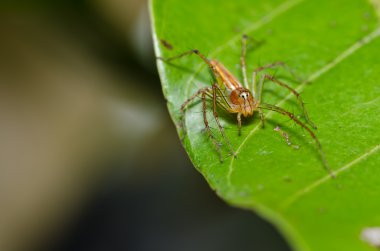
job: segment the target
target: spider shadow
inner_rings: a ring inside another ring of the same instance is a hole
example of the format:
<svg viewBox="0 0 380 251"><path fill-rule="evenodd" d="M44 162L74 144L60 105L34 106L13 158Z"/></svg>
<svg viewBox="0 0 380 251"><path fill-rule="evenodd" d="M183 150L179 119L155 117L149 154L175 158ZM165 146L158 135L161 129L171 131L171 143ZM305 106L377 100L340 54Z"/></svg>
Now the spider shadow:
<svg viewBox="0 0 380 251"><path fill-rule="evenodd" d="M310 150L315 150L315 156L319 159L319 155L315 144L313 139L309 133L305 129L300 126L294 121L291 119L287 119L284 117L281 121L270 118L265 120L265 127L259 129L270 129L271 130L281 138L283 137L279 133L274 130L274 128L279 127L284 132L289 135L292 145L297 145L297 146L306 148ZM283 143L286 144L288 143L282 138ZM293 148L289 146L290 149L299 150ZM271 125L270 128L266 125ZM317 131L312 129L315 133ZM312 143L309 143L311 139ZM302 122L306 124L303 120Z"/></svg>

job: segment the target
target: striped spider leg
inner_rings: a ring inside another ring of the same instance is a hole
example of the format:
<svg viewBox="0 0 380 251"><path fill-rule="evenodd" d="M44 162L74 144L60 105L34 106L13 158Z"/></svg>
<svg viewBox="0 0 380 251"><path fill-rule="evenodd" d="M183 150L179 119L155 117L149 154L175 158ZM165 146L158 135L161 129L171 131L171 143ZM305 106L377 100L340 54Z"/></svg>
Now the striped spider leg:
<svg viewBox="0 0 380 251"><path fill-rule="evenodd" d="M198 56L203 62L207 64L212 73L215 82L209 87L201 88L182 104L181 109L181 125L184 129L184 114L188 105L198 97L201 96L202 104L202 111L205 128L219 155L220 160L222 161L222 156L219 142L217 141L210 128L206 114L207 110L207 98L212 100L213 108L212 106L213 115L223 138L227 144L232 155L236 158L236 154L229 141L219 120L217 109L219 107L230 113L236 114L238 125L238 134L241 135L242 117L249 117L253 116L254 112L258 111L263 126L265 120L263 110L271 110L289 118L308 132L315 142L324 167L331 176L335 177L326 160L320 142L311 128L316 129L316 126L311 122L301 97L299 93L291 87L272 76L264 73L261 76L257 86L257 78L259 73L269 68L282 67L287 70L294 76L294 74L287 65L282 62L276 62L258 68L253 72L251 86L249 86L246 67L246 62L247 36L243 34L242 41L242 48L240 61L243 79L243 84L234 76L220 63L214 59L209 59L197 50L191 50L174 57L168 58L158 58L167 62L189 55L194 54ZM266 82L274 83L290 91L296 98L303 112L303 116L306 122L305 124L297 118L294 114L275 105L269 104L262 102L262 93Z"/></svg>
<svg viewBox="0 0 380 251"><path fill-rule="evenodd" d="M236 153L233 149L231 144L227 137L226 137L224 129L220 122L217 110L218 106L228 111L228 104L227 99L218 86L216 82L210 87L201 88L183 103L180 110L180 125L184 130L186 132L184 120L185 111L188 105L198 97L201 97L202 105L202 109L203 119L205 127L205 131L206 131L213 144L218 152L220 161L223 162L223 158L221 153L220 144L215 137L209 125L207 117L207 99L212 99L212 113L221 134L229 149L231 155L236 157Z"/></svg>

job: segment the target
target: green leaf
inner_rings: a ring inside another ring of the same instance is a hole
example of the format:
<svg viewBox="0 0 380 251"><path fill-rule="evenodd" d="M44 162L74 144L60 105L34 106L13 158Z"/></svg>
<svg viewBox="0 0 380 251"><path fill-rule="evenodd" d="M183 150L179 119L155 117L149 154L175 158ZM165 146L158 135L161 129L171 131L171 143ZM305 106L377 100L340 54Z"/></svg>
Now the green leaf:
<svg viewBox="0 0 380 251"><path fill-rule="evenodd" d="M288 119L278 114L266 112L266 128L261 128L258 115L243 121L242 135L238 136L236 115L219 113L228 138L239 156L235 159L228 155L228 148L225 143L221 146L224 162L220 162L216 151L204 130L201 101L196 102L187 109L185 117L186 129L184 146L194 164L218 195L232 205L253 210L274 224L287 238L295 250L326 251L353 250L376 250L361 239L361 233L366 227L380 226L380 54L379 1L351 0L318 0L270 0L206 1L152 0L150 5L156 55L162 57L171 57L191 49L197 49L209 58L214 58L221 62L241 80L240 65L241 37L244 32L257 41L263 41L261 46L252 45L247 57L248 73L260 65L283 60L305 81L297 82L285 71L281 70L269 72L301 92L311 118L318 127L316 133L323 147L327 159L338 177L333 180L324 169L314 141L307 132ZM179 113L182 103L201 87L210 85L212 77L206 66L197 56L193 55L168 63L157 61L164 94L167 100L170 113L181 135L183 134L179 126ZM299 115L300 111L294 97L280 87L266 83L264 97L265 102L278 105ZM288 146L283 136L273 129L277 126L288 134L292 145ZM213 131L220 142L224 143L216 126L212 123ZM214 121L210 110L208 114L209 121Z"/></svg>

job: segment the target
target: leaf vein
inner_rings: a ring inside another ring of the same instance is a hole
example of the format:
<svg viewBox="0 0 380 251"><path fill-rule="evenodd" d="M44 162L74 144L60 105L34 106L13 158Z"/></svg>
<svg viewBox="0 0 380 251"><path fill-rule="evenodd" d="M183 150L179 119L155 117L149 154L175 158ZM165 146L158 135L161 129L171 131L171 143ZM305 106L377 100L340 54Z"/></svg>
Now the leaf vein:
<svg viewBox="0 0 380 251"><path fill-rule="evenodd" d="M319 186L331 179L331 175L327 175L304 188L303 188L287 198L281 204L279 208L283 210L287 209L287 208L301 197L310 192ZM380 150L380 144L379 144L374 147L368 151L364 153L355 159L335 171L335 173L337 176L344 171L348 170L349 169L355 165L359 163L368 157L374 154Z"/></svg>

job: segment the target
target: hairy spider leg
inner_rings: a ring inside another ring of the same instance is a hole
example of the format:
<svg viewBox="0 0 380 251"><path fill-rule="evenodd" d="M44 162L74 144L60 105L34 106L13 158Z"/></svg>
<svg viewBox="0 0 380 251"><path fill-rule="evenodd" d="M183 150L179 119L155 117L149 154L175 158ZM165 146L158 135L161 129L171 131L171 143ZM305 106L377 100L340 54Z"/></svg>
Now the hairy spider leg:
<svg viewBox="0 0 380 251"><path fill-rule="evenodd" d="M259 103L260 103L260 96L258 94L257 82L256 80L257 76L257 72L254 71L252 75L252 85L250 89L252 90L252 95L254 95L254 96ZM261 121L261 125L263 129L265 126L265 117L263 111L260 107L257 108L259 115L259 117Z"/></svg>
<svg viewBox="0 0 380 251"><path fill-rule="evenodd" d="M312 128L317 129L316 125L312 122L308 115L305 105L302 99L300 94L294 89L292 88L288 85L282 82L270 75L266 74L263 74L261 78L259 84L257 92L257 98L260 102L262 98L263 85L264 87L265 80L268 80L290 91L296 98L302 110L303 114L304 117L306 121Z"/></svg>
<svg viewBox="0 0 380 251"><path fill-rule="evenodd" d="M246 64L246 59L247 41L247 36L245 33L242 37L242 48L240 60L242 73L244 86L245 88L249 88L248 83L247 75Z"/></svg>
<svg viewBox="0 0 380 251"><path fill-rule="evenodd" d="M217 84L215 82L212 86L213 92L213 115L224 140L227 144L232 155L236 158L237 155L236 154L232 147L232 146L225 133L224 129L219 120L217 110L217 101L218 103L217 95L217 91L221 91L220 90Z"/></svg>
<svg viewBox="0 0 380 251"><path fill-rule="evenodd" d="M254 97L256 96L256 90L257 92L256 83L256 75L258 71L253 71L251 86L249 84L247 76L246 61L247 42L248 36L245 34L243 34L242 39L242 49L240 61L241 61L242 75L243 75L244 83L245 88L249 89ZM264 127L265 123L264 113L263 112L261 108L258 108L259 117L261 121L262 127ZM238 114L237 117L239 131L239 135L241 135L241 114ZM264 67L263 70L265 69Z"/></svg>
<svg viewBox="0 0 380 251"><path fill-rule="evenodd" d="M273 111L288 117L294 121L303 128L308 131L308 132L315 142L321 159L323 163L325 170L329 173L332 178L333 178L337 177L335 175L329 166L329 165L326 159L323 151L320 142L312 130L305 124L298 119L296 117L293 113L287 111L277 106L269 104L263 103L261 103L260 106L261 108Z"/></svg>
<svg viewBox="0 0 380 251"><path fill-rule="evenodd" d="M209 134L208 135L216 149L218 153L220 159L222 162L222 157L219 143L217 141L210 128L207 117L207 105L206 98L207 94L211 94L213 92L212 88L208 87L206 87L200 89L196 92L182 104L180 111L180 126L183 130L183 133L181 139L183 142L186 132L186 130L184 120L185 111L188 105L196 98L200 95L201 95L202 105L202 109L203 119L205 127L205 131Z"/></svg>
<svg viewBox="0 0 380 251"><path fill-rule="evenodd" d="M193 49L180 54L179 55L167 58L157 57L157 59L164 60L162 61L169 62L183 57L194 54L198 56L211 68L213 68L213 66L210 62L210 60L196 49Z"/></svg>
<svg viewBox="0 0 380 251"><path fill-rule="evenodd" d="M203 93L212 92L212 90L210 87L206 87L200 89L196 92L189 98L183 103L180 109L180 116L179 120L180 122L179 127L182 128L183 133L181 137L181 141L183 141L185 136L186 130L184 119L185 111L188 105L196 98Z"/></svg>
<svg viewBox="0 0 380 251"><path fill-rule="evenodd" d="M297 80L299 82L303 82L303 79L302 79L295 73L291 67L290 67L285 63L281 61L277 61L277 62L272 63L259 67L254 70L254 72L260 72L264 70L269 69L280 67L284 68L287 71L291 74L293 78Z"/></svg>
<svg viewBox="0 0 380 251"><path fill-rule="evenodd" d="M253 72L252 83L251 81L252 86L250 86L248 81L247 74L246 60L247 42L248 36L245 34L243 34L242 39L242 50L240 59L242 72L244 83L244 87L251 91L252 94L255 98L256 92L256 72ZM238 134L240 137L241 133L241 128L242 124L241 119L241 115L239 112L237 116L238 125L238 129L239 129ZM261 108L258 108L259 115L262 125L263 128L264 126L264 115Z"/></svg>
<svg viewBox="0 0 380 251"><path fill-rule="evenodd" d="M220 90L217 84L213 84L212 88L208 87L202 88L196 92L182 104L180 111L180 126L183 130L183 133L181 139L183 142L186 131L184 119L185 111L188 105L196 98L201 96L202 102L202 107L203 121L205 126L205 130L208 134L208 135L216 149L218 153L221 162L223 162L221 151L219 143L213 134L209 125L207 117L207 100L206 102L207 95L213 99L213 115L219 129L224 140L228 146L231 153L236 158L236 154L232 147L232 146L226 135L223 127L220 122L217 111L217 104L219 104L225 109L226 109L225 105L218 100L222 97L217 96L217 94Z"/></svg>
<svg viewBox="0 0 380 251"><path fill-rule="evenodd" d="M220 161L223 162L222 155L219 143L218 142L214 136L209 125L207 118L207 109L206 92L203 92L202 95L202 108L203 118L205 126L205 129L214 145L218 153Z"/></svg>

